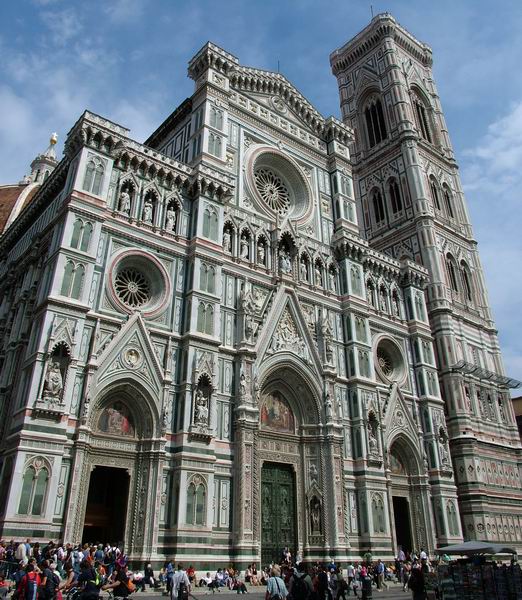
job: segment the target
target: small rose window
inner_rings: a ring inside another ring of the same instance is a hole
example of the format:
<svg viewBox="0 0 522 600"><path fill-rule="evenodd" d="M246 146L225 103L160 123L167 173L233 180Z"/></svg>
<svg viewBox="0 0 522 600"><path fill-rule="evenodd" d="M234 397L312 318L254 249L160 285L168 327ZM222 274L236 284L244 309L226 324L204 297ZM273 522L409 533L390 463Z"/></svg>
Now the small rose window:
<svg viewBox="0 0 522 600"><path fill-rule="evenodd" d="M134 268L128 268L120 271L117 275L115 281L115 286L116 292L120 300L129 307L135 308L146 304L151 299L151 287L148 278L141 272Z"/></svg>
<svg viewBox="0 0 522 600"><path fill-rule="evenodd" d="M405 362L403 354L396 342L389 338L384 337L378 341L375 351L375 365L378 373L386 380L399 383L404 380L406 373Z"/></svg>
<svg viewBox="0 0 522 600"><path fill-rule="evenodd" d="M290 205L290 195L287 187L281 178L268 168L259 168L254 172L255 185L264 202L273 210L282 215L286 214Z"/></svg>

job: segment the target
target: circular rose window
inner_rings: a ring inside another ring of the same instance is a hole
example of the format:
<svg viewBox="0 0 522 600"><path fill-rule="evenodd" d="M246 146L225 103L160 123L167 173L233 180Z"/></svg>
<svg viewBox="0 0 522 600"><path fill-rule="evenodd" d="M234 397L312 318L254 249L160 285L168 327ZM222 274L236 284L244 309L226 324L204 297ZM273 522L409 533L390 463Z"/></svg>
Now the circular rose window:
<svg viewBox="0 0 522 600"><path fill-rule="evenodd" d="M266 168L259 168L254 172L254 177L257 190L266 204L273 210L282 215L287 213L290 203L290 195L288 189L282 179L272 171Z"/></svg>
<svg viewBox="0 0 522 600"><path fill-rule="evenodd" d="M109 291L111 298L116 306L128 312L141 311L147 316L151 316L161 311L165 306L168 299L170 287L169 279L166 270L158 259L142 250L127 250L117 255L110 270L109 285Z"/></svg>
<svg viewBox="0 0 522 600"><path fill-rule="evenodd" d="M392 382L402 382L406 374L405 361L402 351L395 341L389 338L383 337L377 342L375 350L375 363L376 369L383 379Z"/></svg>
<svg viewBox="0 0 522 600"><path fill-rule="evenodd" d="M272 218L285 217L295 220L301 225L311 217L313 207L311 187L303 168L289 155L278 148L258 144L254 144L248 150L246 156L246 186L250 196L259 211Z"/></svg>

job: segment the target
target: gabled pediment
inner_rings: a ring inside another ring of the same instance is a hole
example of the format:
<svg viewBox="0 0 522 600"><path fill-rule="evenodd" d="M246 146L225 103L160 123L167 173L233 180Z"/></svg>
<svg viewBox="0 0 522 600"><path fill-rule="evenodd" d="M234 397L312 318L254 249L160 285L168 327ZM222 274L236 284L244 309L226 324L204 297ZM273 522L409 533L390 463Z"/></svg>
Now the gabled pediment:
<svg viewBox="0 0 522 600"><path fill-rule="evenodd" d="M95 376L94 385L97 389L103 388L121 379L131 379L140 382L144 388L148 390L152 398L158 402L161 398L164 375L158 358L144 322L140 314L135 312L105 348L97 360L97 368Z"/></svg>
<svg viewBox="0 0 522 600"><path fill-rule="evenodd" d="M386 411L383 423L386 433L385 447L388 447L390 442L399 434L407 436L414 442L417 440L417 426L411 413L411 409L405 399L398 385L395 383L390 387L389 397L386 406Z"/></svg>
<svg viewBox="0 0 522 600"><path fill-rule="evenodd" d="M306 323L304 314L294 293L280 287L276 295L269 313L266 318L258 339L256 346L258 357L261 361L274 355L286 353L305 363L308 367L318 375L321 373L322 366L320 357L314 340Z"/></svg>

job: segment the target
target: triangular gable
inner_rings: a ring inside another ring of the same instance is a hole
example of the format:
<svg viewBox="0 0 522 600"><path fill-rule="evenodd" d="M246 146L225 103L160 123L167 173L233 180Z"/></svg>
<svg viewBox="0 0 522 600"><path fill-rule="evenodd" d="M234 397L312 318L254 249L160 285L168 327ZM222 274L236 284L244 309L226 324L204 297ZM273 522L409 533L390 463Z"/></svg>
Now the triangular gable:
<svg viewBox="0 0 522 600"><path fill-rule="evenodd" d="M362 93L364 89L370 86L376 86L380 89L379 79L378 76L373 69L366 65L360 70L355 87L355 96L358 97Z"/></svg>
<svg viewBox="0 0 522 600"><path fill-rule="evenodd" d="M266 356L270 356L280 353L289 353L301 360L319 375L322 367L317 348L305 320L303 313L293 292L280 287L277 293L256 344L257 358L261 360Z"/></svg>
<svg viewBox="0 0 522 600"><path fill-rule="evenodd" d="M134 313L103 351L96 361L97 367L94 384L95 388L102 388L119 379L128 378L139 381L149 392L154 400L159 401L162 395L164 375L156 352L140 313Z"/></svg>
<svg viewBox="0 0 522 600"><path fill-rule="evenodd" d="M386 433L385 447L388 447L390 442L400 433L409 437L414 444L416 444L417 436L417 426L411 414L411 410L406 402L402 393L398 385L395 382L390 389L389 396L385 410L384 423L383 423Z"/></svg>

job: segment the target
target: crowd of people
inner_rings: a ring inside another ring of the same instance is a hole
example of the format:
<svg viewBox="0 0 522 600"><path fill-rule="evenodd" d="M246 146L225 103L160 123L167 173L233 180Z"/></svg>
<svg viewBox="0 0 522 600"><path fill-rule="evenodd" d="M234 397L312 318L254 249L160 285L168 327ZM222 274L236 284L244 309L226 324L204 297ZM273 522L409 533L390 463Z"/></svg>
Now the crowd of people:
<svg viewBox="0 0 522 600"><path fill-rule="evenodd" d="M156 577L150 563L143 570L131 571L122 547L116 544L76 545L49 542L43 546L27 542L0 542L0 600L4 600L11 590L13 600L64 600L97 600L102 591L110 591L114 598L126 598L135 591L145 591L147 586L152 590L161 590L173 600L185 600L195 588L203 588L208 593L231 591L244 594L263 585L266 589L264 600L346 600L347 596L366 597L373 586L378 591L384 591L392 581L401 584L405 592L411 590L413 600L425 600L425 577L432 569L428 555L423 549L418 555L405 553L400 549L394 563L385 564L381 559L375 560L368 552L360 562L350 562L342 567L334 562L307 564L297 555L294 560L288 547L283 550L280 561L260 570L254 562L241 573L231 565L214 571L198 574L192 565L186 568L167 560Z"/></svg>

